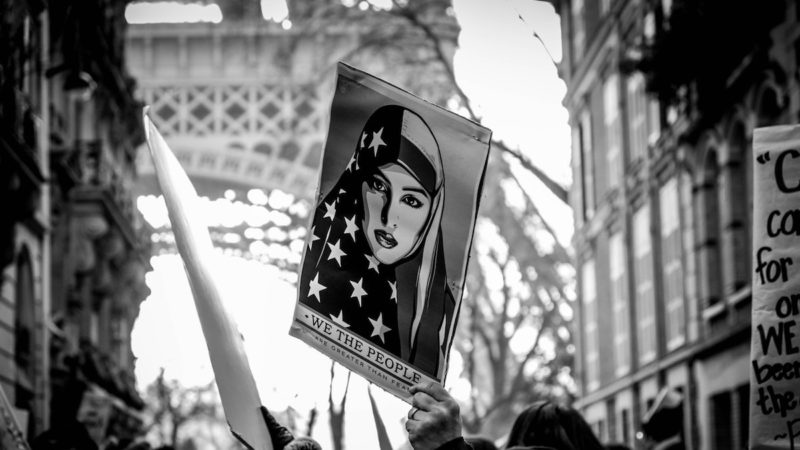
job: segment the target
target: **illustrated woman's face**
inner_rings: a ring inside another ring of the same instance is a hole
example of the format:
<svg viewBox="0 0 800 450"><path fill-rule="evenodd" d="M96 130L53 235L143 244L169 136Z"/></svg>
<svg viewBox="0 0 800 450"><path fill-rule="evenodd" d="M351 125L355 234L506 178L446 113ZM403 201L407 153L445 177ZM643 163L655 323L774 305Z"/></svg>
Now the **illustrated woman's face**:
<svg viewBox="0 0 800 450"><path fill-rule="evenodd" d="M362 184L362 196L365 209L363 228L370 247L375 257L383 264L393 264L408 256L421 236L431 209L431 198L416 179L403 167L394 162L380 167L376 173L368 177Z"/></svg>

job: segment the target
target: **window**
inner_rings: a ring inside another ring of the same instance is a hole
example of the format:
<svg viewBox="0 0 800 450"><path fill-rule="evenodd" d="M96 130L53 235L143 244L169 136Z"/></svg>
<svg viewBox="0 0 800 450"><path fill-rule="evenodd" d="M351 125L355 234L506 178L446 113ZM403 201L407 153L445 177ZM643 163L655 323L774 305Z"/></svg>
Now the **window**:
<svg viewBox="0 0 800 450"><path fill-rule="evenodd" d="M660 204L660 224L661 250L663 274L663 296L665 308L667 351L673 350L685 342L684 320L684 302L682 256L677 178L672 178L660 188L659 194Z"/></svg>
<svg viewBox="0 0 800 450"><path fill-rule="evenodd" d="M660 114L660 109L658 101L654 99L647 99L646 103L648 111L648 143L652 145L655 144L660 136L661 123Z"/></svg>
<svg viewBox="0 0 800 450"><path fill-rule="evenodd" d="M710 421L712 425L711 436L713 448L738 449L747 449L749 437L749 384L745 383L732 389L716 393L710 397Z"/></svg>
<svg viewBox="0 0 800 450"><path fill-rule="evenodd" d="M575 61L579 60L583 55L584 51L585 39L584 5L584 0L573 0L572 4L571 17L573 33L572 32L573 55Z"/></svg>
<svg viewBox="0 0 800 450"><path fill-rule="evenodd" d="M629 409L625 408L620 411L620 440L622 443L629 444L631 441L630 432L631 428L630 419L630 414Z"/></svg>
<svg viewBox="0 0 800 450"><path fill-rule="evenodd" d="M630 367L629 312L627 294L627 281L625 265L625 248L622 233L617 232L609 238L610 254L610 298L613 310L613 320L615 371L615 376L621 376L629 372Z"/></svg>
<svg viewBox="0 0 800 450"><path fill-rule="evenodd" d="M647 97L645 79L641 73L637 72L626 79L626 99L629 125L628 132L631 161L646 157L648 145L655 144L660 135L660 114L658 101Z"/></svg>
<svg viewBox="0 0 800 450"><path fill-rule="evenodd" d="M729 139L729 154L727 162L723 165L723 182L726 188L723 193L726 215L722 221L725 273L724 278L725 282L724 293L730 295L735 293L749 283L751 249L749 225L749 213L752 209L751 199L752 191L749 168L745 161L749 158L748 145L743 124L739 123L735 127Z"/></svg>
<svg viewBox="0 0 800 450"><path fill-rule="evenodd" d="M584 327L585 361L586 388L587 392L591 392L599 387L599 344L597 314L596 289L595 264L593 260L588 260L583 266L582 271Z"/></svg>
<svg viewBox="0 0 800 450"><path fill-rule="evenodd" d="M603 86L604 110L604 119L606 135L606 156L608 183L609 188L612 188L620 183L622 178L622 171L620 154L621 140L621 135L619 115L619 101L618 76L615 73L606 79Z"/></svg>
<svg viewBox="0 0 800 450"><path fill-rule="evenodd" d="M34 431L34 418L35 390L37 385L35 356L37 341L35 335L36 318L34 278L30 255L27 248L23 248L16 264L16 277L14 313L14 360L16 368L15 373L15 407L28 413L31 420L26 431L31 435Z"/></svg>
<svg viewBox="0 0 800 450"><path fill-rule="evenodd" d="M571 192L571 205L574 211L579 212L575 214L576 226L581 227L584 221L585 206L584 185L584 166L582 154L582 148L580 122L572 127L572 159L573 179L574 181Z"/></svg>
<svg viewBox="0 0 800 450"><path fill-rule="evenodd" d="M602 442L607 441L605 421L600 419L594 423L592 427L597 438Z"/></svg>
<svg viewBox="0 0 800 450"><path fill-rule="evenodd" d="M647 133L647 123L646 102L644 77L641 73L637 72L627 79L627 101L629 130L630 156L631 160L636 160L645 157L647 153L648 138Z"/></svg>
<svg viewBox="0 0 800 450"><path fill-rule="evenodd" d="M697 188L700 199L701 214L698 225L700 232L698 247L700 254L700 261L702 295L706 308L716 305L720 298L722 285L720 265L721 261L719 240L720 232L718 190L718 169L716 151L710 150L707 155L704 163L702 184Z"/></svg>
<svg viewBox="0 0 800 450"><path fill-rule="evenodd" d="M711 416L712 430L712 436L713 448L722 449L733 449L733 434L731 416L732 411L731 396L730 392L725 391L720 393L713 395L710 402L712 417Z"/></svg>
<svg viewBox="0 0 800 450"><path fill-rule="evenodd" d="M595 201L595 192L594 171L591 124L591 117L588 110L584 110L580 115L579 132L580 136L582 176L583 178L584 219L588 220L594 215Z"/></svg>
<svg viewBox="0 0 800 450"><path fill-rule="evenodd" d="M636 310L638 337L638 355L640 364L645 364L653 360L656 355L656 338L655 303L653 281L653 265L651 256L650 217L650 208L646 204L636 212L633 217L634 227L633 231L635 263L634 272L636 291Z"/></svg>
<svg viewBox="0 0 800 450"><path fill-rule="evenodd" d="M737 448L746 449L749 443L749 412L750 390L749 384L743 384L736 388L735 393L737 400L736 416L733 422L737 424L738 431L737 436L739 440Z"/></svg>
<svg viewBox="0 0 800 450"><path fill-rule="evenodd" d="M697 279L697 268L695 240L695 215L692 197L692 176L687 170L681 170L678 175L679 179L679 200L682 213L682 225L681 229L684 254L683 280L684 286L685 307L687 312L686 340L693 342L699 338L699 328L698 321L699 305Z"/></svg>
<svg viewBox="0 0 800 450"><path fill-rule="evenodd" d="M617 422L618 420L616 412L616 399L612 397L605 402L606 406L607 417L607 421L605 429L606 436L605 441L615 441L619 440L617 435L618 431L618 426Z"/></svg>

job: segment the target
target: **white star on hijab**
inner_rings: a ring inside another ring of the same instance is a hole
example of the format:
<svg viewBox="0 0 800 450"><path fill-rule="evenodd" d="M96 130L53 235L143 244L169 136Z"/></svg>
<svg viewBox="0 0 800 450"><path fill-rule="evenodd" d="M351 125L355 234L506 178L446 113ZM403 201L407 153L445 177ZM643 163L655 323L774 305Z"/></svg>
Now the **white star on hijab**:
<svg viewBox="0 0 800 450"><path fill-rule="evenodd" d="M355 216L350 217L352 218L345 218L346 226L344 233L349 234L355 243L355 232L359 230L359 227L356 225L355 220Z"/></svg>
<svg viewBox="0 0 800 450"><path fill-rule="evenodd" d="M329 204L330 203L325 203L326 211L325 215L322 217L326 218L329 218L332 222L335 218L336 212L335 201L333 201Z"/></svg>
<svg viewBox="0 0 800 450"><path fill-rule="evenodd" d="M340 245L340 240L338 240L333 244L329 243L327 244L330 250L330 253L327 260L335 259L341 268L341 256L347 256L345 252L341 250Z"/></svg>
<svg viewBox="0 0 800 450"><path fill-rule="evenodd" d="M321 239L316 235L315 234L315 226L312 226L310 234L311 234L311 236L308 242L308 247L309 251L312 247L315 241Z"/></svg>
<svg viewBox="0 0 800 450"><path fill-rule="evenodd" d="M329 314L329 316L334 323L344 328L349 328L349 324L344 321L343 316L343 310L340 310L339 314L336 316Z"/></svg>
<svg viewBox="0 0 800 450"><path fill-rule="evenodd" d="M353 288L353 291L350 298L357 298L360 308L362 305L362 297L368 294L363 287L363 277L357 282L349 281Z"/></svg>
<svg viewBox="0 0 800 450"><path fill-rule="evenodd" d="M370 337L378 336L383 344L385 343L384 334L389 331L391 331L391 328L387 327L383 324L382 317L382 312L377 319L373 319L369 318L368 319L371 323L373 327L373 330Z"/></svg>
<svg viewBox="0 0 800 450"><path fill-rule="evenodd" d="M315 296L318 301L321 302L320 292L326 289L325 285L320 284L318 280L319 273L317 273L314 279L309 282L309 292L308 297Z"/></svg>
<svg viewBox="0 0 800 450"><path fill-rule="evenodd" d="M379 261L374 257L370 255L366 254L365 253L365 257L368 261L369 267L368 265L368 270L374 269L375 273L379 273L378 267Z"/></svg>
<svg viewBox="0 0 800 450"><path fill-rule="evenodd" d="M385 146L386 144L382 139L382 135L383 127L377 132L373 132L373 134L369 148L373 149L376 157L380 146Z"/></svg>

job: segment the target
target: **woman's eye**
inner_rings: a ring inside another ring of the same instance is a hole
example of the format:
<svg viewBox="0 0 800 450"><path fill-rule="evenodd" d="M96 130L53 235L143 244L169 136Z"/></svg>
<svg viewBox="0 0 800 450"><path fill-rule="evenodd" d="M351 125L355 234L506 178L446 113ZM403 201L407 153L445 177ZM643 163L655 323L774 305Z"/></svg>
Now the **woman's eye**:
<svg viewBox="0 0 800 450"><path fill-rule="evenodd" d="M401 201L414 208L418 208L422 206L422 202L418 199L412 195L406 195L401 198Z"/></svg>
<svg viewBox="0 0 800 450"><path fill-rule="evenodd" d="M384 182L377 178L373 178L370 182L371 188L378 191L382 192L386 192L387 190L386 184Z"/></svg>

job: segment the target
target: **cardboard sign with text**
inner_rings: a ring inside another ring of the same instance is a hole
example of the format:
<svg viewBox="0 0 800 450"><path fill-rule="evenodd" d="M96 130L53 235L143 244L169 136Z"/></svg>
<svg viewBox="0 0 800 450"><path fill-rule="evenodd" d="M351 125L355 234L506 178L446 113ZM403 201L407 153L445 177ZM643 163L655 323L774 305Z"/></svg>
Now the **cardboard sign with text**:
<svg viewBox="0 0 800 450"><path fill-rule="evenodd" d="M797 320L800 313L800 126L778 126L756 129L754 133L753 172L754 187L752 313L751 360L750 384L751 388L750 411L750 449L795 449L800 443L800 325Z"/></svg>
<svg viewBox="0 0 800 450"><path fill-rule="evenodd" d="M424 381L443 382L462 296L462 291L491 135L490 130L422 100L379 79L340 63L332 106L330 125L322 160L320 178L312 224L309 228L298 287L298 299L291 334L395 395L407 399L409 386Z"/></svg>

